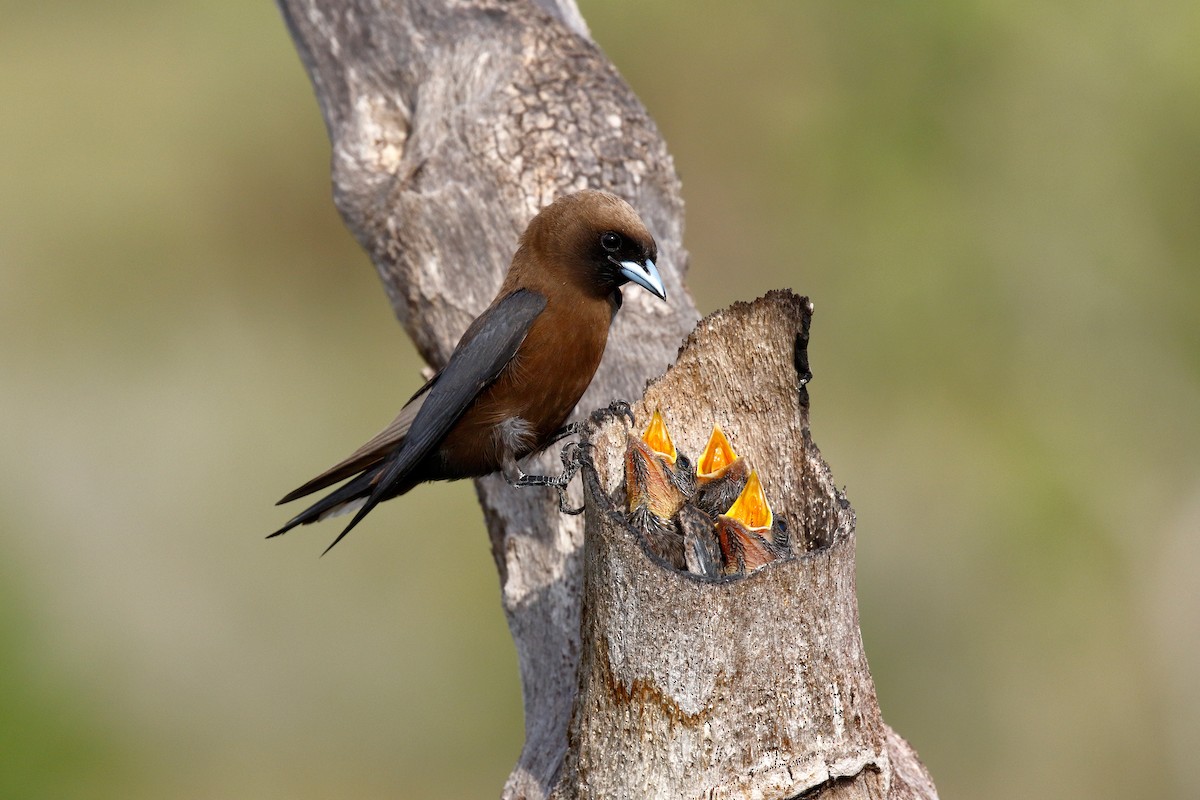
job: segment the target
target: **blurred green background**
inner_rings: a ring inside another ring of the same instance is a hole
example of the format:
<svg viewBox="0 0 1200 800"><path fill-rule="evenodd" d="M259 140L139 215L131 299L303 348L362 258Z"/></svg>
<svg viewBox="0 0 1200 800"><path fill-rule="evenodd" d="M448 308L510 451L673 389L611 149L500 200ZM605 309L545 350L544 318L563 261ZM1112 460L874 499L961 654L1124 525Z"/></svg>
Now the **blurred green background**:
<svg viewBox="0 0 1200 800"><path fill-rule="evenodd" d="M1200 743L1200 71L1200 4L1170 0L1155 5L944 1L914 4L585 0L592 31L660 123L684 181L693 290L703 312L785 285L813 296L813 433L858 512L861 619L885 717L919 749L945 797L1200 797L1194 762ZM343 228L329 197L328 142L306 77L273 5L221 2L0 4L0 527L0 796L16 798L495 798L522 742L519 684L482 521L469 484L430 487L382 508L351 542L319 560L332 528L262 541L284 517L272 501L378 429L417 382L418 363L366 259ZM464 510L449 524L438 513L447 503Z"/></svg>

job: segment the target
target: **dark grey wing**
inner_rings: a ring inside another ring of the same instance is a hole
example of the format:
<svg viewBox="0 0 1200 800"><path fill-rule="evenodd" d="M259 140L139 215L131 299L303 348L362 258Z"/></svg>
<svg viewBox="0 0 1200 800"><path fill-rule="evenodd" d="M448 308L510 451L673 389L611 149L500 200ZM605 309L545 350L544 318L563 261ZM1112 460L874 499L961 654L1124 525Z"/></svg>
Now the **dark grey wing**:
<svg viewBox="0 0 1200 800"><path fill-rule="evenodd" d="M367 501L330 547L343 537L388 494L388 490L405 479L441 442L454 424L482 391L497 378L516 353L537 317L545 308L547 299L539 293L524 289L520 289L501 298L476 319L464 334L455 350L426 395L402 443L381 465Z"/></svg>
<svg viewBox="0 0 1200 800"><path fill-rule="evenodd" d="M277 505L286 503L332 485L363 471L381 462L397 447L407 434L432 385L437 381L439 376L435 374L405 405L394 420L382 431L346 458L291 492L278 501Z"/></svg>

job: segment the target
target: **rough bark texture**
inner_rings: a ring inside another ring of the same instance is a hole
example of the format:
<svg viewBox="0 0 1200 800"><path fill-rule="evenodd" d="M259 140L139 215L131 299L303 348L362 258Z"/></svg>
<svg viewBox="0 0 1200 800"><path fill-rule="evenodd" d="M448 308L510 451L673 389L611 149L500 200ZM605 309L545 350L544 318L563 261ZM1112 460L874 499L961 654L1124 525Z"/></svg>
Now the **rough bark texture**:
<svg viewBox="0 0 1200 800"><path fill-rule="evenodd" d="M683 285L682 208L677 177L662 139L639 102L590 38L574 3L416 0L280 0L281 9L314 85L330 136L335 201L347 224L374 261L397 314L425 359L435 367L443 364L467 325L493 298L528 219L557 195L582 188L606 189L626 198L642 215L659 245L659 265L670 304L631 290L610 335L606 357L580 408L595 408L613 399L638 397L646 381L665 368L699 315ZM502 586L502 601L519 656L525 711L525 746L505 791L505 797L544 797L564 754L579 650L582 520L559 515L555 495L547 490L512 491L499 477L476 481ZM526 467L529 472L557 472L557 459L549 453Z"/></svg>
<svg viewBox="0 0 1200 800"><path fill-rule="evenodd" d="M628 422L612 420L590 435L594 455L584 471L587 518L580 682L570 733L570 746L555 798L645 797L789 798L837 788L831 796L862 798L932 797L932 785L920 764L903 753L904 744L883 724L860 637L854 579L854 515L812 440L809 429L806 349L811 308L806 299L775 291L754 304L740 303L701 322L665 375L652 383L633 410L639 426L660 408L678 449L695 460L716 422L760 476L775 513L789 523L793 554L746 576L709 581L662 566L624 520L623 458ZM912 791L923 779L929 792Z"/></svg>
<svg viewBox="0 0 1200 800"><path fill-rule="evenodd" d="M561 193L591 186L623 195L640 212L659 243L659 265L668 293L668 305L631 290L614 326L604 361L580 408L597 408L616 398L637 399L647 380L665 370L699 315L682 282L688 256L682 246L682 205L673 164L659 133L634 95L592 41L572 0L278 0L312 82L331 138L334 199L348 226L373 259L400 320L429 364L442 366L466 326L493 298L524 226L537 210ZM602 758L599 743L572 754L577 767L564 768L569 742L576 746L599 733L580 717L568 737L580 666L580 601L583 591L583 519L559 515L552 491L513 491L498 476L476 481L500 577L502 600L520 660L527 739L503 797L548 797L561 779ZM877 711L850 726L865 731L863 749L847 756L875 764L894 749L879 749ZM793 515L816 519L810 503L829 505L832 493L806 495L807 487L789 484ZM852 538L838 585L853 610ZM839 677L857 702L870 682L862 662L863 674ZM549 452L525 467L529 471L553 472L558 458ZM839 525L850 512L839 506L823 519ZM592 782L589 796L622 797ZM807 735L805 724L780 721L792 734ZM857 620L837 635L857 640ZM777 577L748 580L760 592ZM777 640L769 630L752 634L757 642ZM588 674L600 661L588 651ZM662 572L672 585L686 579ZM829 776L850 772L850 767L835 767ZM656 743L646 742L646 764Z"/></svg>

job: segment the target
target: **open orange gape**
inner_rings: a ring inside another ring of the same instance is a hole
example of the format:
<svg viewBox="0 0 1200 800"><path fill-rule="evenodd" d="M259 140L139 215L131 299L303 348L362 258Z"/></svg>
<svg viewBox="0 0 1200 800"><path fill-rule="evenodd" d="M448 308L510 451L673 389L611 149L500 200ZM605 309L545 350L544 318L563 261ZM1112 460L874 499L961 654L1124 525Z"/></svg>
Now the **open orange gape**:
<svg viewBox="0 0 1200 800"><path fill-rule="evenodd" d="M772 512L757 472L749 469L719 426L715 426L694 468L688 458L676 449L661 413L657 408L640 438L628 434L624 461L627 517L632 527L641 535L649 550L676 568L711 578L747 573L790 553L786 526Z"/></svg>

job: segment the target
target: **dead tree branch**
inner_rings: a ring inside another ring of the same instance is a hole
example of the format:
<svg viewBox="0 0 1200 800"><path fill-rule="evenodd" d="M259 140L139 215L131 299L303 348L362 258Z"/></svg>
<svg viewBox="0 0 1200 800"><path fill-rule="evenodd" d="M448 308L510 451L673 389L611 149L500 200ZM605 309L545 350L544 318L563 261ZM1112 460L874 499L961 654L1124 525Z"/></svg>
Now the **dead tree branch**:
<svg viewBox="0 0 1200 800"><path fill-rule="evenodd" d="M347 225L374 261L398 317L430 365L442 366L466 326L493 298L523 229L535 212L559 194L587 187L608 190L632 202L657 238L669 305L631 291L611 333L606 357L580 409L640 397L647 380L666 369L699 316L682 282L688 258L682 244L682 205L671 157L648 114L591 39L572 0L277 0L317 94L331 140L334 199ZM583 521L560 515L552 492L514 491L494 476L476 482L502 586L503 604L519 656L525 711L526 744L502 795L507 798L654 796L654 791L623 795L617 785L577 780L583 775L620 772L621 761L602 769L605 730L622 722L589 718L602 708L576 705L577 691L587 700L601 657L596 636L631 612L613 604L602 618L599 594L590 600L586 640L580 639L580 603L584 592ZM861 667L861 674L836 676L844 708L861 709L849 727L864 734L840 753L884 777L869 784L892 797L933 797L932 788L903 795L900 765L917 765L910 773L924 779L914 754L879 721L865 660L853 658L830 668ZM830 486L787 485L793 514L814 520L808 504L822 503L845 556L831 575L842 582L837 602L847 603L839 641L858 643L857 613L854 605L852 515ZM810 752L807 737L820 731L797 720L804 709L776 707L797 753ZM743 796L763 772L755 769L710 797ZM597 535L587 557L590 588L603 573L594 548L621 538ZM785 577L760 575L746 580L747 590L722 587L720 592L765 592ZM788 561L789 604L812 569ZM786 630L756 630L754 642L794 636L792 616ZM596 526L601 471L590 479L591 525ZM837 778L851 770L826 766L830 796L839 796ZM806 416L802 438L781 440L779 451L808 441ZM529 470L550 469L557 459L549 453ZM810 763L797 754L787 769L807 769ZM648 750L638 757L647 766L656 762ZM704 656L718 658L716 639ZM814 641L812 655L825 658Z"/></svg>

